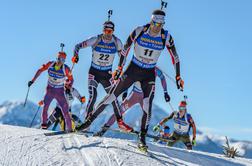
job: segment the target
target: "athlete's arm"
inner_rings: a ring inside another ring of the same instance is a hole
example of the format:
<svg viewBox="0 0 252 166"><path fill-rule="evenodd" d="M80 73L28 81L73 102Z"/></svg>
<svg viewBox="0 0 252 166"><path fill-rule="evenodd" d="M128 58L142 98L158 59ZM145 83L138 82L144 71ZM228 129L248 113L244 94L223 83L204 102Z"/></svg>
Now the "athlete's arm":
<svg viewBox="0 0 252 166"><path fill-rule="evenodd" d="M172 37L169 33L166 41L166 46L171 56L172 62L172 64L174 65L175 73L176 71L176 76L180 76L180 64L179 57L177 53L173 38Z"/></svg>
<svg viewBox="0 0 252 166"><path fill-rule="evenodd" d="M51 61L47 63L42 65L40 68L36 73L32 80L34 83L35 81L38 77L39 77L41 73L48 69L53 62Z"/></svg>
<svg viewBox="0 0 252 166"><path fill-rule="evenodd" d="M172 112L169 116L165 118L159 123L161 126L168 121L173 118L173 117L175 113L176 112Z"/></svg>
<svg viewBox="0 0 252 166"><path fill-rule="evenodd" d="M81 96L82 97L78 91L77 89L73 88L72 87L72 92L73 96L80 100L81 100Z"/></svg>
<svg viewBox="0 0 252 166"><path fill-rule="evenodd" d="M155 71L156 75L159 77L163 88L164 92L167 92L167 83L164 75L162 71L157 67L156 66Z"/></svg>
<svg viewBox="0 0 252 166"><path fill-rule="evenodd" d="M194 121L192 117L190 117L189 120L191 127L192 125L193 131L193 139L196 139L196 126Z"/></svg>
<svg viewBox="0 0 252 166"><path fill-rule="evenodd" d="M140 33L143 29L145 27L137 27L129 36L127 39L127 40L124 46L122 51L121 52L120 60L119 61L119 65L117 65L121 67L124 66L126 59L127 56L129 52L132 45L136 38Z"/></svg>
<svg viewBox="0 0 252 166"><path fill-rule="evenodd" d="M66 76L70 81L70 86L72 86L74 81L73 78L71 71L70 73L70 69L66 64L65 66L65 70Z"/></svg>
<svg viewBox="0 0 252 166"><path fill-rule="evenodd" d="M74 55L78 56L79 54L79 50L83 48L89 47L95 44L97 39L97 36L93 37L92 37L82 42L75 45L74 54Z"/></svg>

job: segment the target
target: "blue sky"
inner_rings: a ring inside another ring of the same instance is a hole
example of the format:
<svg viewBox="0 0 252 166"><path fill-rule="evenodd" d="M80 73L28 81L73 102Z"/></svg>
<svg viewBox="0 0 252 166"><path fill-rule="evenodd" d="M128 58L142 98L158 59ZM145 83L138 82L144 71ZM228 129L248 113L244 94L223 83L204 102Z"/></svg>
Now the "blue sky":
<svg viewBox="0 0 252 166"><path fill-rule="evenodd" d="M252 25L251 21L252 13L251 9L252 1L248 0L237 1L231 0L192 0L188 1L182 0L170 0L168 6L165 26L174 37L181 62L181 75L185 82L185 89L184 93L177 91L175 85L168 80L168 89L172 99L171 103L175 107L185 94L189 96L189 110L192 114L198 126L206 130L217 134L226 135L234 138L252 140L252 110L250 105L252 101L252 91L250 85L252 85L251 71L252 61L251 53ZM2 73L0 87L0 102L7 100L24 100L28 82L33 76L41 64L54 59L59 49L60 42L64 42L66 46L65 50L68 54L67 64L71 65L70 61L75 44L82 41L88 37L101 33L103 23L107 18L107 9L113 9L114 13L112 20L116 25L116 35L124 42L131 31L137 26L146 24L150 20L151 12L155 9L159 8L160 4L158 0L127 0L123 1L113 0L102 1L98 0L87 1L79 0L67 1L53 0L36 1L28 0L23 1L13 0L1 1L0 10L0 22L1 26L0 37L0 51L1 56L0 67ZM80 51L80 61L74 71L75 85L81 93L87 95L87 74L91 59L91 48ZM46 84L46 73L44 73L32 87L30 97L35 103L43 97ZM164 50L157 64L170 75L174 77L174 72L168 52ZM168 104L164 102L162 89L158 79L155 100L153 101L169 112L171 111ZM98 101L105 94L101 87ZM119 60L115 58L115 67ZM130 54L128 61L132 58Z"/></svg>

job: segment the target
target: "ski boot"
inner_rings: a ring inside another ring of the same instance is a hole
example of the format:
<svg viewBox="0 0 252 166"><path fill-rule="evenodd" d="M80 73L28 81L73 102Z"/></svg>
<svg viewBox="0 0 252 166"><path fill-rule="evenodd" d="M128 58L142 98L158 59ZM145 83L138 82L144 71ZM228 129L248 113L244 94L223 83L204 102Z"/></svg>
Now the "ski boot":
<svg viewBox="0 0 252 166"><path fill-rule="evenodd" d="M88 129L88 128L91 124L93 122L89 119L87 119L84 123L78 126L77 125L75 129L77 130L75 131L79 131L83 130Z"/></svg>
<svg viewBox="0 0 252 166"><path fill-rule="evenodd" d="M104 125L101 130L97 132L94 134L92 135L95 136L102 137L108 129L110 126L108 126Z"/></svg>
<svg viewBox="0 0 252 166"><path fill-rule="evenodd" d="M41 129L46 130L47 130L48 127L47 124L43 124L42 122L41 127Z"/></svg>
<svg viewBox="0 0 252 166"><path fill-rule="evenodd" d="M138 140L139 138L138 143L138 149L141 151L146 153L148 148L148 146L146 144L146 139L145 141L146 134L145 130L144 132L142 131L139 133Z"/></svg>
<svg viewBox="0 0 252 166"><path fill-rule="evenodd" d="M132 132L133 130L133 128L129 126L125 123L124 122L122 119L119 119L118 122L118 127L122 130L126 132Z"/></svg>

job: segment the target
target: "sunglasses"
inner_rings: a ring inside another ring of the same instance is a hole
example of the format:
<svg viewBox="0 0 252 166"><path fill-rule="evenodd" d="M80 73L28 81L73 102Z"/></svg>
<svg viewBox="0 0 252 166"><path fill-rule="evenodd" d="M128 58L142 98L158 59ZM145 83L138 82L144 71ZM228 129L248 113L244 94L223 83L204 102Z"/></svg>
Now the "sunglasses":
<svg viewBox="0 0 252 166"><path fill-rule="evenodd" d="M58 56L57 61L64 63L65 61L65 59L60 57L59 58Z"/></svg>
<svg viewBox="0 0 252 166"><path fill-rule="evenodd" d="M179 110L184 111L186 110L186 107L181 106L180 105Z"/></svg>
<svg viewBox="0 0 252 166"><path fill-rule="evenodd" d="M163 23L159 23L154 21L153 20L151 24L154 26L159 27L161 27L165 24Z"/></svg>
<svg viewBox="0 0 252 166"><path fill-rule="evenodd" d="M109 35L113 34L113 30L109 29L104 29L104 31L103 29L104 33Z"/></svg>

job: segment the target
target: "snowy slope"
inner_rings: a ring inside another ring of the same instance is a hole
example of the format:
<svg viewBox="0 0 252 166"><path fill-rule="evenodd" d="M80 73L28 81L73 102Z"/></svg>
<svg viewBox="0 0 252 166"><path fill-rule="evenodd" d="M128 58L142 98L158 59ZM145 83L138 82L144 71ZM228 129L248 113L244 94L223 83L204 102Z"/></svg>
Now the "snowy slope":
<svg viewBox="0 0 252 166"><path fill-rule="evenodd" d="M203 166L212 165L224 166L229 165L231 166L236 165L252 165L252 160L241 158L229 159L221 155L194 151L190 151L174 148L168 148L164 146L148 143L150 153L150 157L144 154L135 149L135 142L121 139L93 137L87 137L83 135L71 134L52 136L48 137L43 135L43 132L47 132L49 131L4 125L0 125L0 166L29 165L54 165L52 166L62 165L73 166L71 165L103 166L101 165L118 166L129 165L146 166L150 165L154 166L163 165L205 165Z"/></svg>
<svg viewBox="0 0 252 166"><path fill-rule="evenodd" d="M37 105L29 101L24 109L22 102L5 102L0 105L0 123L4 124L8 124L22 126L30 126L31 121L35 114L37 109ZM200 151L222 154L222 146L225 141L225 137L206 134L202 133L203 132L198 131L197 138L197 146L193 149ZM137 105L130 110L126 113L124 118L126 122L132 126L136 129L139 129L142 112L139 106ZM241 156L248 158L252 158L252 142L248 141L238 141L231 138L231 146L234 146L238 148ZM103 112L92 125L90 129L91 131L95 131L99 130L102 125L106 122L109 117L113 114L112 107L108 107L108 109ZM162 119L164 117L168 114L160 108L154 104L152 114L152 119L150 125L150 129ZM131 139L136 139L132 136L110 132L105 134L105 137L110 138L112 137L115 138ZM84 117L83 112L84 108L80 109L80 105L73 105L72 112L78 116L80 113L80 117ZM33 127L37 127L40 122L40 116L41 110L35 120ZM176 146L184 148L183 144L179 144ZM113 128L117 128L117 124L114 124ZM149 133L153 132L149 129ZM171 125L171 122L167 123Z"/></svg>

